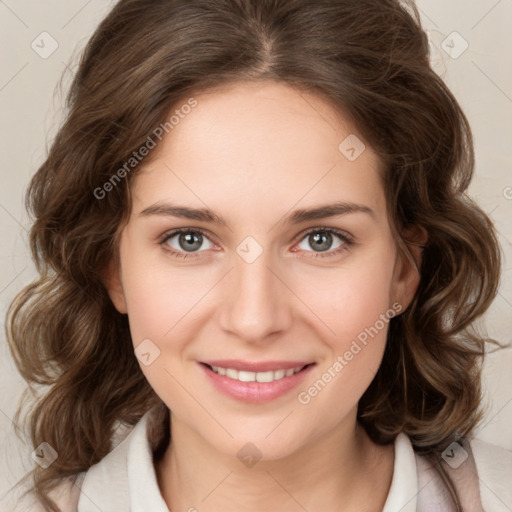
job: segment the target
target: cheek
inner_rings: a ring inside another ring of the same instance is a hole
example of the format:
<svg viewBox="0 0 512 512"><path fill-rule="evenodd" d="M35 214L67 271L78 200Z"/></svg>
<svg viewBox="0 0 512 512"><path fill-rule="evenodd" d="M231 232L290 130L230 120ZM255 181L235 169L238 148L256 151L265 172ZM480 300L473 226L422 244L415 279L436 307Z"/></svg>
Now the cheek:
<svg viewBox="0 0 512 512"><path fill-rule="evenodd" d="M387 258L373 256L361 259L338 269L329 276L318 280L320 274L316 273L317 281L302 289L302 296L308 296L308 305L318 318L317 325L325 325L320 329L327 334L321 339L329 355L323 362L319 371L322 382L309 382L311 394L306 390L305 403L314 397L316 404L328 407L331 400L346 397L347 404L354 406L371 382L380 365L385 348L389 321L399 313L401 309L393 306L390 296L393 271L394 254L390 249ZM372 254L386 254L388 249L383 246L380 250ZM322 392L324 386L331 390ZM336 414L342 414L341 408Z"/></svg>
<svg viewBox="0 0 512 512"><path fill-rule="evenodd" d="M307 305L328 329L333 348L344 351L347 343L372 326L391 308L392 304L390 298L392 281L394 254L385 245L358 258L349 259L331 272L311 272L303 275L296 282L299 297L305 297ZM386 257L381 256L386 253Z"/></svg>
<svg viewBox="0 0 512 512"><path fill-rule="evenodd" d="M187 378L181 363L182 356L187 344L188 336L194 336L194 325L189 322L194 314L193 305L197 303L205 291L194 286L183 272L163 272L160 266L142 263L134 258L127 257L124 261L125 269L123 282L127 305L129 323L135 355L138 359L141 370L152 388L173 409L182 403L182 407L190 408L190 404L179 383L186 382ZM150 354L145 359L143 354Z"/></svg>
<svg viewBox="0 0 512 512"><path fill-rule="evenodd" d="M127 305L130 328L135 346L141 339L148 338L159 340L168 339L171 331L193 312L194 306L199 303L209 286L205 281L206 276L202 273L193 272L189 269L171 269L160 261L151 263L149 258L145 259L127 256L123 263L123 284Z"/></svg>
<svg viewBox="0 0 512 512"><path fill-rule="evenodd" d="M380 366L386 345L387 333L390 319L399 314L389 303L388 299L386 281L379 283L375 281L365 283L352 274L351 279L347 278L346 284L351 284L352 277L354 287L344 287L331 295L337 306L331 308L331 314L322 319L335 333L322 339L328 355L323 360L314 376L305 383L298 392L297 399L311 417L324 415L324 425L313 427L318 430L335 426L352 410L357 407L358 402L374 378Z"/></svg>

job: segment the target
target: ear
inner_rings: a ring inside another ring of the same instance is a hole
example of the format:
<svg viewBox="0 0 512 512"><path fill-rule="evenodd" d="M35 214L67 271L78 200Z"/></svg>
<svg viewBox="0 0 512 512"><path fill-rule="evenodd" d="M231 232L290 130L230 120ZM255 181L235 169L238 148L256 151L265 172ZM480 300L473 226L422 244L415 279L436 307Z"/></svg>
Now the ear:
<svg viewBox="0 0 512 512"><path fill-rule="evenodd" d="M108 294L112 301L115 307L120 313L125 314L127 313L127 307L124 293L119 265L114 259L111 259L107 266L103 279L103 282Z"/></svg>
<svg viewBox="0 0 512 512"><path fill-rule="evenodd" d="M406 310L412 301L419 285L421 277L420 272L423 250L427 243L428 239L428 235L425 229L420 226L412 226L405 231L403 235L406 245L412 256L412 260L408 257L399 253L395 264L394 273L393 289L391 297L392 303L397 302L402 306L402 313Z"/></svg>

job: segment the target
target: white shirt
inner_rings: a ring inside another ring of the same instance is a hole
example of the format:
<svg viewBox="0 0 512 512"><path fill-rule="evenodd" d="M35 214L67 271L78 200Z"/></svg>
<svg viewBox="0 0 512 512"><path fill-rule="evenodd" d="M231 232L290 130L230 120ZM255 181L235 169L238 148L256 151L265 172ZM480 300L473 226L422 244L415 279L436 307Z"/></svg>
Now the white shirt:
<svg viewBox="0 0 512 512"><path fill-rule="evenodd" d="M149 432L154 432L153 409L147 412L125 438L105 457L86 472L80 473L74 485L69 485L68 481L50 493L64 512L170 512L160 493L153 463L153 452ZM497 446L473 438L465 445L467 451L455 446L446 454L453 459L445 466L457 483L465 512L512 512L512 452ZM446 499L447 494L435 473L424 458L414 452L409 437L401 432L394 442L395 454L393 477L383 512L453 512ZM468 457L456 470L450 467L458 464L467 452ZM26 510L34 512L35 507Z"/></svg>

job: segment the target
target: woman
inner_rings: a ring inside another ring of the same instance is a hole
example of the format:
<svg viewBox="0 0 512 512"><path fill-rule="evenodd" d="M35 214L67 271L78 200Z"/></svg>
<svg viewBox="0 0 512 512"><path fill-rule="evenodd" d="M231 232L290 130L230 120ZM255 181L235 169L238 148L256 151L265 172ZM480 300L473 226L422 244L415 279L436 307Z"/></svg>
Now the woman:
<svg viewBox="0 0 512 512"><path fill-rule="evenodd" d="M32 180L27 200L35 217L30 243L42 278L21 293L9 312L9 346L26 380L49 385L48 392L37 401L29 419L34 446L43 463L33 471L35 496L42 510L200 510L465 510L499 510L494 503L511 503L512 453L471 438L480 417L480 368L487 340L470 329L496 296L501 256L492 222L465 194L474 169L470 127L455 99L428 65L428 43L413 6L389 0L272 0L119 1L88 43L70 93L68 115L45 161ZM112 437L118 425L130 431L119 445Z"/></svg>

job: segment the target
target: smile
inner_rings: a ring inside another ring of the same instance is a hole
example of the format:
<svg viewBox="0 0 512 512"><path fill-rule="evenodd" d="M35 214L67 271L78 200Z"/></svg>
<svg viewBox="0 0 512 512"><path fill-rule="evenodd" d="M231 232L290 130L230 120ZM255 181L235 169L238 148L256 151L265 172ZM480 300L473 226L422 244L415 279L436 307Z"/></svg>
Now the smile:
<svg viewBox="0 0 512 512"><path fill-rule="evenodd" d="M267 368L261 369L263 371L251 371L248 364L228 364L222 366L203 362L199 365L208 382L221 394L237 401L256 404L268 402L287 395L301 384L310 372L316 365L316 363L295 363L294 367L283 368L276 364L266 364ZM243 369L232 368L232 365L243 366ZM258 364L259 368L266 365ZM268 366L274 366L271 370Z"/></svg>

